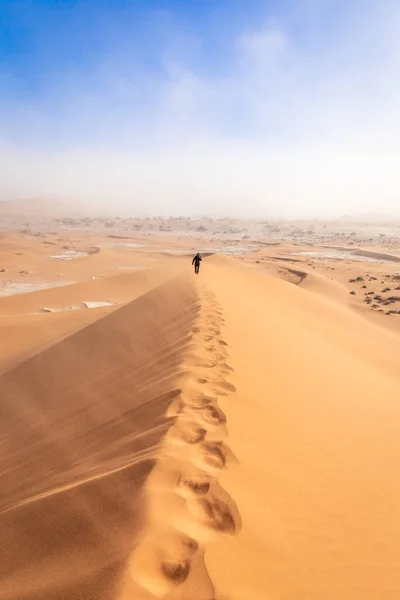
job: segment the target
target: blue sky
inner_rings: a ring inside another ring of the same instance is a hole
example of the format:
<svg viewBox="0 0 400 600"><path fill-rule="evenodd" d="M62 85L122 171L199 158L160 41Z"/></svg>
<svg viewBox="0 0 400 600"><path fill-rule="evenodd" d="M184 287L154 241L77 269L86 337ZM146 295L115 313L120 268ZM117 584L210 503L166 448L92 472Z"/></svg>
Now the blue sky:
<svg viewBox="0 0 400 600"><path fill-rule="evenodd" d="M400 112L400 3L393 0L263 0L164 0L1 0L0 9L0 198L59 194L135 212L151 211L166 214L197 213L199 202L208 213L259 216L327 216L348 212L400 212L399 156Z"/></svg>

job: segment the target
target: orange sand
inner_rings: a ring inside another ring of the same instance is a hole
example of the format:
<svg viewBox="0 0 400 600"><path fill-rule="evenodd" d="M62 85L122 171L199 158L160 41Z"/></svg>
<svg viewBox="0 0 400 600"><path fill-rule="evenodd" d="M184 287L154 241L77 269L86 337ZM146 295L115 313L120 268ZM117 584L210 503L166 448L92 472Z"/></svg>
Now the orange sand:
<svg viewBox="0 0 400 600"><path fill-rule="evenodd" d="M349 303L339 284L317 274L302 287L268 274L268 270L241 260L215 256L204 259L199 277L195 277L187 259L171 258L143 272L116 274L117 255L109 256L103 279L84 281L92 260L101 266L101 252L67 267L77 273L76 285L0 299L3 373L0 377L0 545L0 600L154 600L265 600L396 600L400 595L400 483L397 473L400 456L400 337L366 318ZM119 304L107 309L29 315L37 306L86 300L88 294L114 296Z"/></svg>

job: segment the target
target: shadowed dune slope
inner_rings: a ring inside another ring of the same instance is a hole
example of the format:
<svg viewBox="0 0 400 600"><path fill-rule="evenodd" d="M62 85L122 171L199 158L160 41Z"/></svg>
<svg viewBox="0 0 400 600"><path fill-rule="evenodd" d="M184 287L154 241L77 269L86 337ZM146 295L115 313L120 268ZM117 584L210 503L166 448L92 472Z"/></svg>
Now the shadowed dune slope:
<svg viewBox="0 0 400 600"><path fill-rule="evenodd" d="M106 599L115 597L115 585L146 517L146 505L142 485L152 468L159 445L170 424L165 415L173 394L169 393L179 373L182 353L190 338L189 331L197 313L197 293L193 284L183 275L161 286L4 374L0 379L0 475L1 479L0 512L0 600Z"/></svg>

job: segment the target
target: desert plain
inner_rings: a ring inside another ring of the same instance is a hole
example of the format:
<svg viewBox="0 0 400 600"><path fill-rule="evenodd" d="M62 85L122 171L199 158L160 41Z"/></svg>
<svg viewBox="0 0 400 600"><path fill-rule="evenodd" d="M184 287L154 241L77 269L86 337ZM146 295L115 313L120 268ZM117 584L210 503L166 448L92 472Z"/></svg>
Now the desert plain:
<svg viewBox="0 0 400 600"><path fill-rule="evenodd" d="M98 216L38 201L0 203L0 600L339 600L397 600L400 596L400 220L378 217L304 221ZM203 256L199 275L193 274L192 258L198 250Z"/></svg>

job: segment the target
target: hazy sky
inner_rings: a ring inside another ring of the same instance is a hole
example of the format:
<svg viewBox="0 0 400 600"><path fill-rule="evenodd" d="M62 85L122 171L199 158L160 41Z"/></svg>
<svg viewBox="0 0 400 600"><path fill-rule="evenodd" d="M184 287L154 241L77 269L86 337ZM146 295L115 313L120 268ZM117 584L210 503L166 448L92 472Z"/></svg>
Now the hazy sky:
<svg viewBox="0 0 400 600"><path fill-rule="evenodd" d="M0 199L58 194L134 213L231 215L236 216L333 216L345 213L400 213L400 0L0 0Z"/></svg>

